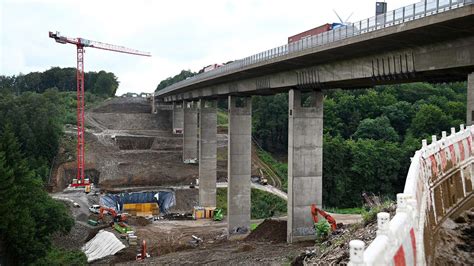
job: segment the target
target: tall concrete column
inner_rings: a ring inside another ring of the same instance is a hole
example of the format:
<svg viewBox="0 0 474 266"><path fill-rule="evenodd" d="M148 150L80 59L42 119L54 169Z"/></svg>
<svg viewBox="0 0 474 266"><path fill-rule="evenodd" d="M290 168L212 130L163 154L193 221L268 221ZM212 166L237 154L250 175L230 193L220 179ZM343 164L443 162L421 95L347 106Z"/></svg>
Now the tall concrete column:
<svg viewBox="0 0 474 266"><path fill-rule="evenodd" d="M251 97L241 97L229 96L228 100L229 106L228 150L228 231L230 236L249 233L250 228L250 201L251 185L250 181L251 169Z"/></svg>
<svg viewBox="0 0 474 266"><path fill-rule="evenodd" d="M197 134L198 118L197 104L193 101L188 102L184 100L183 104L184 108L184 121L183 144L183 161L192 160L198 158L198 138Z"/></svg>
<svg viewBox="0 0 474 266"><path fill-rule="evenodd" d="M301 92L297 90L290 90L289 95L289 117L288 140L288 212L287 235L287 242L292 242L302 240L311 239L315 237L315 233L310 208L311 204L316 204L320 208L322 204L322 168L323 120L323 93L320 91L312 91L311 96L312 102L310 107L302 107L301 98Z"/></svg>
<svg viewBox="0 0 474 266"><path fill-rule="evenodd" d="M473 124L474 122L474 73L472 73L468 75L467 86L467 119L466 124L469 126Z"/></svg>
<svg viewBox="0 0 474 266"><path fill-rule="evenodd" d="M156 106L155 98L154 94L151 94L151 112L152 114L156 114L157 113Z"/></svg>
<svg viewBox="0 0 474 266"><path fill-rule="evenodd" d="M200 126L199 127L199 201L199 205L205 207L216 207L216 193L217 143L217 100L200 100L199 119Z"/></svg>
<svg viewBox="0 0 474 266"><path fill-rule="evenodd" d="M184 116L183 103L181 102L179 103L173 102L172 122L173 132L175 134L182 134L184 125L183 126L184 120Z"/></svg>

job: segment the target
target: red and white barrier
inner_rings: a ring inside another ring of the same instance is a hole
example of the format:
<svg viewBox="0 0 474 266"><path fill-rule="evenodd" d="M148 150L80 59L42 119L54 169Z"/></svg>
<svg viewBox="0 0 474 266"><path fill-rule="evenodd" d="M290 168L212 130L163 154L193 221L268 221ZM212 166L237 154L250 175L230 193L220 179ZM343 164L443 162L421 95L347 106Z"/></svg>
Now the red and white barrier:
<svg viewBox="0 0 474 266"><path fill-rule="evenodd" d="M422 140L422 148L415 153L410 166L405 185L404 192L397 195L397 209L396 214L391 221L388 213L381 213L377 214L378 222L377 236L363 253L365 244L359 240L350 241L350 260L349 265L425 265L427 261L425 252L424 233L425 227L429 230L436 228L443 218L465 198L472 196L474 176L471 171L471 165L474 160L473 156L474 152L472 143L473 135L471 127L465 128L461 124L460 131L456 133L454 128L451 128L451 133L448 137L446 132L442 132L442 138L438 141L436 136L432 136L432 142L429 146L426 140ZM459 195L456 185L460 186L461 182L463 195Z"/></svg>

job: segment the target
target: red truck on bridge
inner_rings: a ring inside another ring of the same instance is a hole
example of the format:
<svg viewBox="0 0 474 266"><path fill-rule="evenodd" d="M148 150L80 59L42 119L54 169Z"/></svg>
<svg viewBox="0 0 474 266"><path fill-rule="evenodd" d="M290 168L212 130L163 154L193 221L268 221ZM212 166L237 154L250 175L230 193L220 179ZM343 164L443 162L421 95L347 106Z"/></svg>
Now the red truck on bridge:
<svg viewBox="0 0 474 266"><path fill-rule="evenodd" d="M288 44L299 41L303 39L311 37L319 34L325 32L344 26L346 25L342 23L333 23L331 24L327 23L325 24L317 27L300 33L292 36L288 37Z"/></svg>

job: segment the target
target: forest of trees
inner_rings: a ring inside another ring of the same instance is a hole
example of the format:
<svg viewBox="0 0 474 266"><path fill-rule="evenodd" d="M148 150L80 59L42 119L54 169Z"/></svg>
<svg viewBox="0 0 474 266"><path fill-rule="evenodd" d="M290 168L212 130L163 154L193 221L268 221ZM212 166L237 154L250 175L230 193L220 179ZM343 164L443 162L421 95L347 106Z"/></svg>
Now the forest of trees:
<svg viewBox="0 0 474 266"><path fill-rule="evenodd" d="M0 76L0 212L3 216L0 220L0 251L7 257L0 264L13 264L66 265L81 265L86 263L86 256L81 251L67 251L53 245L51 241L52 235L56 233L67 233L75 223L64 204L52 199L44 189L49 177L50 168L58 151L64 124L76 124L76 104L75 69L67 69L53 68L42 73L37 72L18 76ZM114 95L119 83L114 74L101 71L97 73L92 72L87 75L90 88L86 93L86 107L92 103L100 101L106 97Z"/></svg>
<svg viewBox="0 0 474 266"><path fill-rule="evenodd" d="M24 92L31 91L41 93L51 88L56 88L60 91L76 91L76 68L66 68L52 67L52 68L43 72L32 72L25 75L21 74L14 76L6 76L0 75L0 92L10 92L18 95ZM84 90L98 95L111 97L115 95L117 89L119 84L117 78L112 72L101 71L97 72L85 72Z"/></svg>
<svg viewBox="0 0 474 266"><path fill-rule="evenodd" d="M85 257L79 252L70 252L61 250L51 245L51 236L56 232L65 233L69 231L74 223L63 203L53 200L44 189L44 185L48 180L49 172L52 161L58 150L64 124L68 118L69 109L68 105L74 93L60 92L55 90L47 90L41 94L33 92L26 92L18 96L7 92L0 92L0 211L2 215L0 222L0 241L7 256L7 261L15 264L20 261L24 264L36 263L41 264L83 262Z"/></svg>
<svg viewBox="0 0 474 266"><path fill-rule="evenodd" d="M451 126L457 128L465 121L466 103L466 82L442 84L415 83L396 85L379 86L373 89L347 90L325 90L324 109L323 170L323 202L326 207L353 207L362 205L361 192L370 192L382 196L394 197L396 193L402 191L410 162L410 158L421 145L422 138L430 139L433 134L440 135L443 130L449 132ZM254 96L252 102L253 135L264 149L281 158L286 156L288 144L288 93L282 93L271 96ZM186 78L182 71L179 75L166 79L166 83L160 83L159 89L163 88ZM219 108L226 108L226 100L222 100L218 103Z"/></svg>
<svg viewBox="0 0 474 266"><path fill-rule="evenodd" d="M449 132L451 126L457 128L465 122L466 102L466 83L459 83L436 85L425 83L414 83L410 84L380 86L374 89L354 90L333 90L325 91L324 108L323 171L323 202L326 207L353 207L362 205L361 192L371 192L377 195L392 197L397 193L402 191L410 162L410 158L421 145L422 138L431 139L431 134L440 135L443 130ZM272 96L253 96L253 135L261 144L264 149L283 155L287 153L288 107L288 95L285 93Z"/></svg>
<svg viewBox="0 0 474 266"><path fill-rule="evenodd" d="M172 77L169 77L159 83L155 91L157 91L169 86L173 84L186 79L195 75L196 75L196 73L189 70L182 70L180 73Z"/></svg>

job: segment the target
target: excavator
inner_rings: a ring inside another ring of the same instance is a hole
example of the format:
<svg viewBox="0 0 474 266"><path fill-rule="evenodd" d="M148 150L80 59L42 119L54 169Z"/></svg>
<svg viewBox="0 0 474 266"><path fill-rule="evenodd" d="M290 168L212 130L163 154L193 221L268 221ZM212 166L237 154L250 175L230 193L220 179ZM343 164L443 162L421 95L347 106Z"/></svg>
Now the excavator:
<svg viewBox="0 0 474 266"><path fill-rule="evenodd" d="M337 227L336 220L330 215L324 211L318 208L317 208L316 204L312 204L311 207L311 212L314 223L318 223L318 214L319 214L327 220L331 227L331 230L334 231L338 228Z"/></svg>
<svg viewBox="0 0 474 266"><path fill-rule="evenodd" d="M124 214L118 214L115 210L115 209L102 206L100 206L99 212L99 216L98 221L104 221L104 213L106 212L110 214L113 218L113 221L110 223L112 227L114 224L118 224L119 226L123 228L127 228L129 226L125 223L127 220L127 216Z"/></svg>

